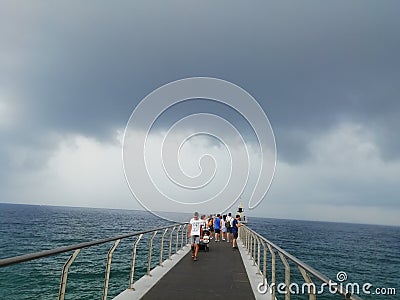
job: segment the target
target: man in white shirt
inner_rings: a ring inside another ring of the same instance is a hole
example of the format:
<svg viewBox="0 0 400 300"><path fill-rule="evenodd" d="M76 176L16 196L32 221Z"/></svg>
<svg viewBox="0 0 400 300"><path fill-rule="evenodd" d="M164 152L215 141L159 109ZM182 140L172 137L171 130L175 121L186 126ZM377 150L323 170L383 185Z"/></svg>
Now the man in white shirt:
<svg viewBox="0 0 400 300"><path fill-rule="evenodd" d="M198 212L195 212L193 217L190 221L188 228L188 237L190 238L191 244L192 253L192 257L194 261L197 261L197 257L199 248L200 236L201 236L202 226L204 222L203 220L199 219L199 215Z"/></svg>
<svg viewBox="0 0 400 300"><path fill-rule="evenodd" d="M232 238L232 228L233 216L232 218L231 213L228 213L228 216L226 218L226 222L229 222L229 226L225 226L227 227L227 242L231 242L230 241Z"/></svg>

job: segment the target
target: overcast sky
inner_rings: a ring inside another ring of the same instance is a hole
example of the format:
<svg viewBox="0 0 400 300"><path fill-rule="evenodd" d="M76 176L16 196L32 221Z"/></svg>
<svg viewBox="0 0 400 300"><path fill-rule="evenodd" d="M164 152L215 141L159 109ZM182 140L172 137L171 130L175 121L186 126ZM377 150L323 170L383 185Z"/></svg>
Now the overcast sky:
<svg viewBox="0 0 400 300"><path fill-rule="evenodd" d="M263 202L248 214L266 217L400 225L400 138L400 34L400 1L255 1L251 3L240 1L123 1L116 2L104 1L11 1L0 1L0 202L139 209L140 205L132 196L125 181L121 157L121 141L125 126L134 108L148 93L169 82L187 77L200 76L220 78L238 85L249 92L259 103L267 114L275 135L278 157L275 177L270 190ZM224 109L205 101L197 105L174 107L159 125L161 132L169 121L184 117L187 112L198 109L202 112L216 111L224 117Z"/></svg>

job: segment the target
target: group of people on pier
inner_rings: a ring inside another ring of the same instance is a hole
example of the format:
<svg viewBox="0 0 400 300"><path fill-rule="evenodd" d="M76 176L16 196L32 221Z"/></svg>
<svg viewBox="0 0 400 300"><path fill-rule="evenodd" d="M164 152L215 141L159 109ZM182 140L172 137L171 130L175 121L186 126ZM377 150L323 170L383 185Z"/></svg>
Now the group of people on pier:
<svg viewBox="0 0 400 300"><path fill-rule="evenodd" d="M240 214L233 217L231 213L224 215L219 214L207 216L203 215L200 217L198 212L195 212L193 218L190 220L188 228L188 236L190 240L193 260L197 262L200 240L205 241L214 240L216 242L232 242L232 248L237 249L238 228L243 225L240 222Z"/></svg>

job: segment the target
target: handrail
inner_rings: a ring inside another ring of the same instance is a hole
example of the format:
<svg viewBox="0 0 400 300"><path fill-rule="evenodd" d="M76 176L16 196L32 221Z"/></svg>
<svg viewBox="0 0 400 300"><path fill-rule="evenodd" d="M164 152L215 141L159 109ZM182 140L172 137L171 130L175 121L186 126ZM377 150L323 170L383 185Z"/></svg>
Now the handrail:
<svg viewBox="0 0 400 300"><path fill-rule="evenodd" d="M108 289L112 258L112 254L117 247L121 240L132 237L138 236L133 244L132 261L129 282L129 289L133 290L134 276L136 258L137 246L139 242L144 234L152 233L150 240L148 249L147 276L152 276L150 275L152 259L153 241L158 231L166 230L162 236L160 256L160 266L162 263L163 257L163 247L164 237L168 230L170 230L169 251L169 259L171 259L172 245L172 235L178 227L175 249L175 253L177 253L187 245L182 243L180 248L179 245L178 235L180 230L182 230L182 235L189 223L177 223L172 225L136 232L126 234L98 240L71 245L43 251L2 259L0 261L0 268L21 263L75 250L74 253L69 257L62 270L58 300L64 300L67 282L67 279L69 268L82 248L86 248L111 242L115 242L108 252L107 258L103 291L103 299L107 299Z"/></svg>
<svg viewBox="0 0 400 300"><path fill-rule="evenodd" d="M172 225L144 231L130 233L126 234L98 240L76 244L38 252L17 256L7 258L3 259L0 259L0 268L3 267L16 264L33 260L50 256L79 249L86 248L118 240L119 239L123 239L135 236L152 232L156 230L161 230L177 226L186 223L178 223Z"/></svg>
<svg viewBox="0 0 400 300"><path fill-rule="evenodd" d="M288 259L295 264L299 269L303 277L304 277L308 284L313 284L308 275L311 275L326 284L336 284L335 287L336 294L342 295L345 299L356 300L361 300L361 298L356 295L354 295L344 289L343 286L338 284L323 274L286 251L248 227L244 224L239 229L239 234L243 244L246 248L254 263L257 267L259 272L263 275L263 285L265 284L266 272L266 250L264 244L266 244L272 257L272 281L275 286L275 251L278 253L285 267L285 280L289 280L285 283L288 290L290 283L290 268L287 261ZM264 247L264 257L263 266L260 265L260 251L257 252L257 256L256 258L255 244L256 240L262 242ZM310 292L310 299L316 299L315 291ZM275 295L275 287L274 285L271 292L274 298ZM286 293L286 299L290 299L290 293ZM262 266L263 270L261 270Z"/></svg>

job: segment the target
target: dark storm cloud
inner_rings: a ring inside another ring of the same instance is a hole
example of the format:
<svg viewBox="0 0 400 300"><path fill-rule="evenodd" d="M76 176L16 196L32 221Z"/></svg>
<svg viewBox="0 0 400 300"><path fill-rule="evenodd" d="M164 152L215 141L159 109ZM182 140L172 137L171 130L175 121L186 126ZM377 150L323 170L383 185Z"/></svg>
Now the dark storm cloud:
<svg viewBox="0 0 400 300"><path fill-rule="evenodd" d="M31 140L26 138L26 130L32 136L41 136L50 132L82 134L109 141L115 129L123 127L136 104L148 93L167 82L190 76L211 76L225 79L244 87L259 101L267 113L275 131L280 159L292 162L299 162L308 157L307 144L309 138L344 120L363 123L374 131L383 156L388 159L398 158L400 146L393 128L399 127L399 40L400 21L397 17L400 5L397 1L342 1L322 2L318 1L280 2L264 1L247 5L229 2L189 3L182 1L161 2L157 5L144 2L97 3L67 2L17 3L10 1L1 3L0 33L1 45L0 88L11 94L25 112L13 135L1 138L4 144L20 139L31 145ZM49 149L49 143L43 143L43 148Z"/></svg>

